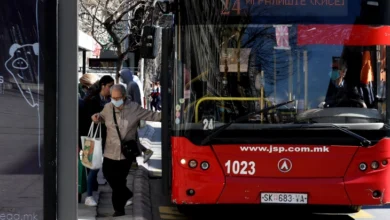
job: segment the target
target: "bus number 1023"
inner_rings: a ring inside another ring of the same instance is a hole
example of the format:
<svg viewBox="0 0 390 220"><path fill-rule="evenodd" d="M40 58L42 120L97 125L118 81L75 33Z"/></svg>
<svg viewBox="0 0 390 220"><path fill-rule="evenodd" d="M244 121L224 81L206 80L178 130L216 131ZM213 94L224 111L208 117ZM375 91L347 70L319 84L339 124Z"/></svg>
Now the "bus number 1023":
<svg viewBox="0 0 390 220"><path fill-rule="evenodd" d="M256 171L255 168L255 162L251 161L250 162L246 161L234 161L228 160L225 164L227 174L232 174L230 173L237 175L237 174L242 175L254 175Z"/></svg>

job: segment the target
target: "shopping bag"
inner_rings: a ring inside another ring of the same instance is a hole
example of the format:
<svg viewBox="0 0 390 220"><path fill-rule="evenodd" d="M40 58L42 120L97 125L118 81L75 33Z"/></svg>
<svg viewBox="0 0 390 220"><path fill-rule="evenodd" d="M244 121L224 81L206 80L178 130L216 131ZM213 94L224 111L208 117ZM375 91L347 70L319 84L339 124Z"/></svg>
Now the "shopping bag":
<svg viewBox="0 0 390 220"><path fill-rule="evenodd" d="M92 121L91 126L88 135L89 136L82 136L81 139L82 147L82 151L80 151L80 155L81 163L86 167L93 170L99 169L102 167L103 159L102 147L101 128L101 123L98 124L97 127L96 131L94 133L94 129L95 123L93 122ZM97 138L97 134L99 130L99 135Z"/></svg>

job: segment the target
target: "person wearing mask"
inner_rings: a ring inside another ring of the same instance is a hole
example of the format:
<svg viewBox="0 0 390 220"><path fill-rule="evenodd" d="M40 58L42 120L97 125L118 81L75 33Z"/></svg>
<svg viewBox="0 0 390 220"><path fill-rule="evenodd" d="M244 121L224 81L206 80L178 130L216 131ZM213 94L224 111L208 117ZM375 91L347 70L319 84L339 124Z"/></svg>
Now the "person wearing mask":
<svg viewBox="0 0 390 220"><path fill-rule="evenodd" d="M105 148L103 164L103 173L112 189L112 201L115 212L112 216L116 217L125 215L125 206L132 205L133 192L127 188L127 181L126 179L130 170L132 161L136 158L126 158L121 151L121 143L134 140L136 141L137 128L140 120L153 121L161 121L161 114L150 111L143 108L137 103L130 100L127 96L126 88L120 84L114 84L111 89L111 103L107 104L101 112L93 115L92 119L95 123L104 122L107 128L107 140ZM122 141L120 139L113 116L114 112Z"/></svg>
<svg viewBox="0 0 390 220"><path fill-rule="evenodd" d="M142 84L141 83L138 77L139 76L134 76L131 70L127 68L125 68L121 70L120 74L122 81L126 86L127 84L127 94L131 99L133 101L140 105L142 108L143 92L141 93ZM138 131L136 134L136 139L140 149L143 152L144 156L144 163L146 163L150 159L154 152L151 150L147 148L140 143L139 142ZM139 83L138 85L137 80L138 78Z"/></svg>
<svg viewBox="0 0 390 220"><path fill-rule="evenodd" d="M114 79L108 75L104 75L98 82L96 87L91 87L96 89L94 89L85 97L84 102L84 108L85 116L79 119L80 126L79 124L80 129L79 130L80 136L84 136L88 135L89 128L91 124L91 116L97 112L102 111L105 105L111 101L110 96L110 89L114 84ZM87 197L85 201L85 205L90 206L97 206L97 203L93 197L93 191L97 191L98 186L97 177L99 170L92 170L88 169L87 188ZM103 151L105 146L106 134L106 129L103 123L101 127L102 135L102 139Z"/></svg>

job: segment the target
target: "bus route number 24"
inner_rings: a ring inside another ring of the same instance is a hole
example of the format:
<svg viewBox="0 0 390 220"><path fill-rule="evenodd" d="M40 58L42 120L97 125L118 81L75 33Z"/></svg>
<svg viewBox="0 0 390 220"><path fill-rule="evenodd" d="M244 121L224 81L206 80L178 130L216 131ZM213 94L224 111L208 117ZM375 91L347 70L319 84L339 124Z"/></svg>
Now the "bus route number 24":
<svg viewBox="0 0 390 220"><path fill-rule="evenodd" d="M214 118L210 117L206 118L203 118L203 130L213 130L215 127Z"/></svg>
<svg viewBox="0 0 390 220"><path fill-rule="evenodd" d="M225 163L226 173L226 174L245 175L254 175L256 171L255 166L255 162L251 161L250 162L246 161L233 161L229 160Z"/></svg>

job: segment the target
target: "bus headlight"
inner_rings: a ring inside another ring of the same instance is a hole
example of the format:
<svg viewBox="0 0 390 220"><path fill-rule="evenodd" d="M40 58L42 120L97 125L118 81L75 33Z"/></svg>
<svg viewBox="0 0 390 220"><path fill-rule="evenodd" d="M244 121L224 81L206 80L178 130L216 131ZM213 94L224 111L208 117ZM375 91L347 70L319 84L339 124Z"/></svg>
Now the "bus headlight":
<svg viewBox="0 0 390 220"><path fill-rule="evenodd" d="M365 163L361 163L359 164L359 168L361 171L365 171L367 168L367 164Z"/></svg>
<svg viewBox="0 0 390 220"><path fill-rule="evenodd" d="M205 170L209 169L209 163L205 161L201 163L201 169Z"/></svg>
<svg viewBox="0 0 390 220"><path fill-rule="evenodd" d="M188 164L190 168L196 168L197 166L197 161L195 160L190 160Z"/></svg>
<svg viewBox="0 0 390 220"><path fill-rule="evenodd" d="M377 161L373 161L371 164L371 168L374 169L374 170L379 168L379 163Z"/></svg>

